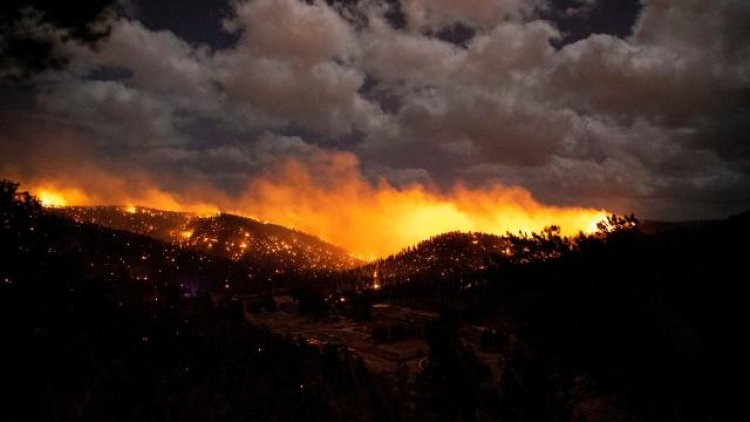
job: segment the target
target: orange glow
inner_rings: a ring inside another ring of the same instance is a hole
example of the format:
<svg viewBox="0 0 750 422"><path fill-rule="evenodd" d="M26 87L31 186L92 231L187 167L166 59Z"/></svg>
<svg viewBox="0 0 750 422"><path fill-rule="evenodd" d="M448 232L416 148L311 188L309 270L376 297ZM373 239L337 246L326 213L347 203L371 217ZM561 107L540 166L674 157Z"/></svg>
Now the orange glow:
<svg viewBox="0 0 750 422"><path fill-rule="evenodd" d="M559 225L563 235L575 235L580 231L588 233L596 231L596 223L606 217L607 211L588 208L551 206L539 203L525 189L497 184L484 188L470 188L459 184L446 192L439 192L419 184L399 188L381 180L375 186L363 177L355 158L348 154L339 154L324 166L309 166L296 161L288 162L279 172L253 181L246 194L237 201L237 211L249 210L258 217L310 233L343 247L359 257L383 257L435 235L449 231L477 231L498 234L539 231L549 225Z"/></svg>
<svg viewBox="0 0 750 422"><path fill-rule="evenodd" d="M41 203L43 207L62 207L75 204L83 200L85 197L78 189L58 189L51 187L43 187L31 192L36 195Z"/></svg>
<svg viewBox="0 0 750 422"><path fill-rule="evenodd" d="M57 193L44 190L38 192L38 197L40 201L44 207L59 207L66 206L67 202L63 196Z"/></svg>
<svg viewBox="0 0 750 422"><path fill-rule="evenodd" d="M78 177L70 174L66 180L31 182L22 186L41 197L46 206L117 204L141 204L146 207L171 211L185 211L209 216L221 210L283 225L314 235L346 249L355 256L368 259L386 256L432 236L449 231L475 231L499 234L539 231L549 225L559 225L563 235L575 235L579 232L591 233L597 230L596 223L606 218L609 212L593 208L552 206L540 203L525 189L498 184L477 188L458 184L447 190L439 190L419 183L397 188L383 179L373 183L362 175L357 158L350 153L320 153L311 163L292 159L250 182L242 194L233 197L206 186L189 185L180 191L168 192L144 177L117 177L96 169L89 169ZM127 205L128 212L136 207Z"/></svg>
<svg viewBox="0 0 750 422"><path fill-rule="evenodd" d="M378 271L377 269L373 271L373 279L372 288L373 290L377 290L381 289L382 285L381 286L380 280L378 276Z"/></svg>
<svg viewBox="0 0 750 422"><path fill-rule="evenodd" d="M139 178L135 180L121 179L94 168L83 167L79 175L70 175L64 179L48 179L25 181L18 177L22 183L21 188L37 196L45 207L64 206L121 205L124 212L135 213L140 209L134 204L140 204L145 207L167 211L189 212L201 215L214 215L220 211L218 201L213 201L209 203L197 198L201 197L207 191L202 190L198 193L184 194L172 193L154 186L152 182Z"/></svg>
<svg viewBox="0 0 750 422"><path fill-rule="evenodd" d="M184 240L188 240L192 237L193 233L193 231L191 230L186 230L188 231L184 231L180 232L180 237Z"/></svg>

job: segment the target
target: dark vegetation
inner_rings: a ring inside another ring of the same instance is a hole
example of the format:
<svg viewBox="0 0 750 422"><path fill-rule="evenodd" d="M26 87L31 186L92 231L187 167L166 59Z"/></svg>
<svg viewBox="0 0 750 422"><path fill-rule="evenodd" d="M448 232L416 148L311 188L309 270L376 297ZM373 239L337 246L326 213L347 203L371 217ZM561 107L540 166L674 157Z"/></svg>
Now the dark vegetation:
<svg viewBox="0 0 750 422"><path fill-rule="evenodd" d="M726 420L742 401L735 386L745 377L747 349L743 337L747 315L745 294L749 271L745 260L750 250L750 212L723 221L673 225L648 223L649 234L643 234L635 217L611 217L596 235L565 239L553 227L540 234L496 236L477 234L450 233L433 238L390 258L369 265L353 275L343 288L361 289L371 283L376 269L381 286L374 299L418 308L455 313L464 322L489 327L481 346L502 352L504 373L487 400L465 405L504 420ZM447 368L449 378L455 381L476 370ZM456 403L457 391L446 389L438 403ZM466 410L460 406L446 413L460 417ZM453 360L471 362L468 357Z"/></svg>
<svg viewBox="0 0 750 422"><path fill-rule="evenodd" d="M35 198L17 191L17 185L7 182L0 183L0 302L0 375L3 393L0 399L0 420L346 420L394 420L387 389L367 372L361 361L335 347L313 348L301 340L282 338L244 322L241 307L226 294L213 299L207 292L241 292L247 284L240 264L230 260L206 256L142 236L79 223L43 211Z"/></svg>
<svg viewBox="0 0 750 422"><path fill-rule="evenodd" d="M400 419L538 421L731 420L739 413L747 366L744 342L745 300L750 213L717 222L673 225L640 224L634 217L611 217L596 235L565 239L554 226L539 234L497 236L475 233L450 233L436 237L385 260L311 280L299 280L291 290L302 312L322 321L334 309L342 308L352 319L368 321L372 303L387 302L441 313L441 317L416 331L412 326L374 327L372 335L377 344L424 336L431 352L411 391L407 391L403 369L389 383L369 373L358 359L334 346L318 348L247 325L232 295L269 288L247 278L247 263L130 233L77 222L43 211L33 197L17 192L16 185L4 181L0 195L0 321L3 338L1 362L4 388L0 419L246 420L385 420ZM466 343L461 327L470 324L485 328L477 345ZM480 352L498 355L500 373L495 378L477 356Z"/></svg>

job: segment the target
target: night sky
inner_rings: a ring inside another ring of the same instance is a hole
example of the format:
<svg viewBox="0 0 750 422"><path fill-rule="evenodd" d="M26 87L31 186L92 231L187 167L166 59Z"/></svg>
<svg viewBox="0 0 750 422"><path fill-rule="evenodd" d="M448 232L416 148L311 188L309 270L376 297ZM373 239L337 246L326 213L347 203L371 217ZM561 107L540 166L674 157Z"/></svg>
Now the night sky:
<svg viewBox="0 0 750 422"><path fill-rule="evenodd" d="M192 195L197 186L222 198L242 195L252 180L269 176L280 163L293 159L313 169L317 183L328 187L343 178L360 177L373 185L387 183L395 188L417 184L435 192L450 191L457 183L477 190L500 184L524 188L543 204L587 207L634 213L645 218L675 220L723 217L750 207L750 2L739 0L529 0L399 0L341 1L255 0L251 1L123 0L113 3L90 1L91 10L74 16L30 12L29 4L42 11L50 2L9 2L0 32L0 175L32 185L39 181L56 181L106 198L106 180L125 180L134 189L147 186L176 195Z"/></svg>

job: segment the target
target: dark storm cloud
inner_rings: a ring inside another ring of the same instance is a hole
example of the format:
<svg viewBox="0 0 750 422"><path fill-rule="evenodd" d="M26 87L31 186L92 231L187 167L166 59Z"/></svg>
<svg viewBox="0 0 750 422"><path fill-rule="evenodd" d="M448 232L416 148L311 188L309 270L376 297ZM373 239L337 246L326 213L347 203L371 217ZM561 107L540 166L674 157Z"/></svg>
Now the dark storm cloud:
<svg viewBox="0 0 750 422"><path fill-rule="evenodd" d="M65 36L78 42L92 45L107 35L109 30L107 21L117 10L114 0L80 0L75 8L63 2L44 0L5 0L0 5L0 83L15 82L22 82L46 68L60 68L66 63L66 57L57 53L48 39L43 35L53 30L65 31Z"/></svg>
<svg viewBox="0 0 750 422"><path fill-rule="evenodd" d="M55 123L80 133L79 141L70 140L92 160L103 160L113 166L134 167L168 181L173 188L200 179L230 192L283 157L317 156L332 148L355 152L369 177L385 177L399 184L414 182L445 187L462 180L477 186L497 181L524 186L543 201L636 211L650 218L693 218L723 215L750 206L750 150L746 147L750 112L750 5L742 1L717 1L477 0L328 1L258 0L222 2L208 11L204 2L119 3L128 14L109 18L110 34L93 49L77 40L64 41L65 29L48 24L36 34L67 60L67 67L45 71L34 78L35 113L45 116L45 128L53 133ZM26 149L18 128L5 134L3 150ZM0 170L20 165L2 159ZM4 127L18 126L4 113ZM17 108L11 99L3 107Z"/></svg>

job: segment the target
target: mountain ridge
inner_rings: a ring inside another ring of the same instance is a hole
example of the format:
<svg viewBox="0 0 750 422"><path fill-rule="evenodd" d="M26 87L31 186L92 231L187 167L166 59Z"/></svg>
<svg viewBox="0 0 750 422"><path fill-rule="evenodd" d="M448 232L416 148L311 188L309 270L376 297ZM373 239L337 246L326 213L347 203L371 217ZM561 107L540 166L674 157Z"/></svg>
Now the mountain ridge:
<svg viewBox="0 0 750 422"><path fill-rule="evenodd" d="M72 219L80 223L91 223L114 229L128 231L184 246L206 253L246 262L264 272L273 273L292 273L330 271L352 268L363 263L343 249L309 234L279 225L229 213L220 213L208 216L185 212L166 211L143 207L108 205L104 206L83 206L50 208L52 212Z"/></svg>

